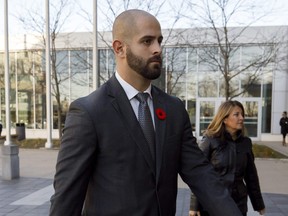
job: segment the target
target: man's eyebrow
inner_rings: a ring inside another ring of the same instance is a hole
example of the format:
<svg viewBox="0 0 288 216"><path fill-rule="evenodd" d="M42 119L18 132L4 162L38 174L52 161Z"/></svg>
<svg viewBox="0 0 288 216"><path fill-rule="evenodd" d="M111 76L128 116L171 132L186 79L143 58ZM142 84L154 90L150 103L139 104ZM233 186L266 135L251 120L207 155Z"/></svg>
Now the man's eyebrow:
<svg viewBox="0 0 288 216"><path fill-rule="evenodd" d="M141 40L146 39L153 39L157 37L150 35L146 35L140 38Z"/></svg>
<svg viewBox="0 0 288 216"><path fill-rule="evenodd" d="M144 39L155 39L153 38L159 39L163 39L163 36L162 35L158 37L156 36L148 35L146 35L140 38L141 40Z"/></svg>

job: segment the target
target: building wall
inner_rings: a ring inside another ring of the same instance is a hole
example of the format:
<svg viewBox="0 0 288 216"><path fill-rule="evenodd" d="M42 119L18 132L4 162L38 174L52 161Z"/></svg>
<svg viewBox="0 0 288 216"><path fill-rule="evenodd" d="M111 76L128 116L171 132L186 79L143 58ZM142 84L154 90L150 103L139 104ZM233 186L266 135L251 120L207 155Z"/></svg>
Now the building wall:
<svg viewBox="0 0 288 216"><path fill-rule="evenodd" d="M273 78L273 85L272 98L273 102L272 111L272 127L271 134L279 134L280 132L280 127L279 123L281 116L282 118L282 113L284 110L288 111L288 75L287 71L275 71Z"/></svg>
<svg viewBox="0 0 288 216"><path fill-rule="evenodd" d="M166 65L165 73L157 84L162 89L182 99L188 111L192 124L196 123L201 116L201 111L199 107L200 101L213 102L216 109L223 97L220 92L220 85L221 81L219 72L210 71L198 65L196 56L199 49L203 46L213 46L213 38L209 37L203 37L203 35L208 35L209 29L197 29L177 30L173 31L171 39L163 46L170 52L164 53ZM271 116L267 117L267 121L271 129L269 133L262 133L257 139L263 140L276 139L280 134L279 120L283 111L288 109L288 100L287 37L288 27L257 27L248 29L245 35L238 38L237 44L242 44L243 47L256 46L257 44L272 44L276 41L281 41L281 49L276 51L279 52L278 59L273 67L272 86L272 95ZM64 63L62 66L63 74L75 73L74 77L67 79L62 86L63 95L62 99L66 110L70 102L78 97L89 94L92 90L89 86L92 82L91 72L92 70L91 66L87 67L75 56L81 56L92 65L92 33L78 33L60 34L56 42L56 46ZM104 32L103 34L107 39L106 43L100 41L98 45L100 59L99 64L99 68L101 72L101 84L113 74L115 70L115 63L110 59L113 59L113 54L107 45L111 40L111 32ZM44 47L38 36L30 36L26 35L14 37L10 40L13 45L11 51L11 56L17 56L17 52L31 51L44 52ZM41 89L37 88L33 90L38 93L43 108L40 114L40 129L37 129L36 124L30 115L31 125L27 125L26 133L26 137L33 137L46 138L45 122L45 115L43 103L45 103L45 88ZM37 110L41 104L36 104L36 100L33 94L26 94L28 99L23 100L32 100L31 105L26 107L26 112L32 112L33 106ZM200 85L206 81L210 77L211 86L212 91L205 96L205 87ZM182 73L186 74L178 80L175 87L176 90L170 92L170 88L176 80L177 73ZM252 94L245 99L256 101L263 100L263 94L256 96ZM178 57L173 59L171 52L176 49L181 51ZM3 60L3 48L0 44L0 71ZM242 28L234 28L230 30L236 35ZM20 103L15 109L15 115L19 117ZM39 69L38 73L45 71L44 61L40 60L43 69ZM54 128L53 133L53 137L57 139L58 133ZM1 111L5 107L4 100L1 100ZM204 39L203 44L194 39L199 38ZM29 74L27 67L23 67L24 73ZM11 74L17 74L16 70L12 68ZM163 30L164 37L170 33ZM236 85L241 85L241 80L237 80ZM243 53L239 58L243 60L245 56ZM33 80L28 77L31 86ZM191 47L196 50L194 54L191 50ZM276 33L277 39L271 36ZM1 91L1 99L3 95L4 91ZM260 117L259 121L266 121ZM16 121L22 120L16 117ZM200 90L204 93L199 95ZM43 78L43 73L39 73ZM78 84L80 79L82 83ZM196 134L199 139L200 135ZM266 38L270 38L269 42ZM191 55L187 52L191 51ZM169 71L173 67L173 71ZM4 86L0 87L4 90Z"/></svg>

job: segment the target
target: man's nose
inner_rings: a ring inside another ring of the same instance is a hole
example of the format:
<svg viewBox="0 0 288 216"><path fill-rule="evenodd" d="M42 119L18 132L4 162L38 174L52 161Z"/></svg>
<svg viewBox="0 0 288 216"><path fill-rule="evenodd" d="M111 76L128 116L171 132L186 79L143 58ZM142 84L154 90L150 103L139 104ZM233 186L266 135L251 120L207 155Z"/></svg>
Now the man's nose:
<svg viewBox="0 0 288 216"><path fill-rule="evenodd" d="M153 54L161 54L162 52L162 47L160 43L156 42L155 42L153 46Z"/></svg>

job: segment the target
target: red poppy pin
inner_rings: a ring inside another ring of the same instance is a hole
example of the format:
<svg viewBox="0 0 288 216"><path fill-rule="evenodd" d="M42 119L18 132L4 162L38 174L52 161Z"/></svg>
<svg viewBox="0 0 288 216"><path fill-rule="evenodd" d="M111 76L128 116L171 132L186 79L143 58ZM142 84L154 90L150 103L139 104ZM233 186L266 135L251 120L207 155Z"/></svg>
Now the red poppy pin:
<svg viewBox="0 0 288 216"><path fill-rule="evenodd" d="M163 120L167 119L166 118L166 114L164 110L160 108L157 108L156 110L156 114L158 118L158 119Z"/></svg>

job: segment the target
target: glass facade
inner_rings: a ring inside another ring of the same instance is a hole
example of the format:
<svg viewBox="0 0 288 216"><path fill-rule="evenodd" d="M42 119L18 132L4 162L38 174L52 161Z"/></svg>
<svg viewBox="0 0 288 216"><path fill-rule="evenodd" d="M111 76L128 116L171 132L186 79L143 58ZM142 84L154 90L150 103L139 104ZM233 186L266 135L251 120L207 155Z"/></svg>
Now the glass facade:
<svg viewBox="0 0 288 216"><path fill-rule="evenodd" d="M218 47L203 47L180 46L176 47L163 47L163 72L161 77L153 83L168 93L179 97L183 102L189 114L193 128L200 136L211 120L221 102L225 100L226 89L225 78L215 61L221 62ZM257 136L258 131L268 134L271 130L271 107L273 64L271 63L260 67L256 65L243 70L244 66L250 63L249 61L265 51L266 47L247 45L235 50L230 57L230 72L229 91L233 97L243 102L247 110L247 124L251 136ZM24 51L10 52L10 71L11 89L10 93L11 119L13 124L20 122L25 123L27 128L42 129L46 128L46 93L45 50L26 50ZM55 67L56 71L52 75L53 128L58 129L57 117L58 104L57 95L60 100L63 122L70 103L77 98L89 94L92 90L93 79L92 74L92 61L93 55L92 48L57 50L56 55ZM99 84L101 85L111 77L115 71L114 55L112 49L98 49L98 58ZM5 97L4 74L4 56L3 51L0 55L0 78L1 108L0 113L2 122L5 127Z"/></svg>

